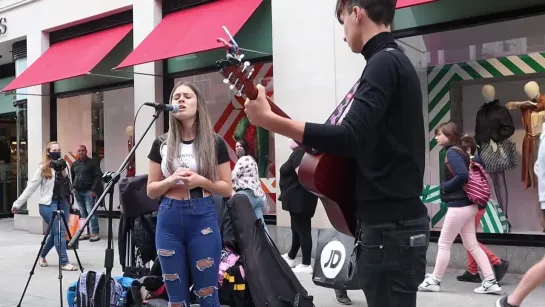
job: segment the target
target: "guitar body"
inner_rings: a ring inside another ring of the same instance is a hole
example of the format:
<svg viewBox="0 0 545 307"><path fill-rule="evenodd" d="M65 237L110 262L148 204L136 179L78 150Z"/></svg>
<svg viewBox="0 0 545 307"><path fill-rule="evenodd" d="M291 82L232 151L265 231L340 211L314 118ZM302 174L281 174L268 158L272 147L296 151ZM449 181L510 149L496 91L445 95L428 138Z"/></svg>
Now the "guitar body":
<svg viewBox="0 0 545 307"><path fill-rule="evenodd" d="M355 183L354 172L356 164L345 158L328 154L313 154L305 153L301 162L298 173L300 182L305 188L318 196L321 200L332 226L338 231L354 238L357 225L357 220L355 215L354 186Z"/></svg>

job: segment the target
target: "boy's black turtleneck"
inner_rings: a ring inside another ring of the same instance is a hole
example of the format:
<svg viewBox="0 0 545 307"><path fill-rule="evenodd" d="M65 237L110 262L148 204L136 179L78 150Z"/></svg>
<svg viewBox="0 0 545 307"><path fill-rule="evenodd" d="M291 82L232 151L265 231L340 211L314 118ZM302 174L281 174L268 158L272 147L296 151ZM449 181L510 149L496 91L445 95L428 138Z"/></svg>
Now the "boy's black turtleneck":
<svg viewBox="0 0 545 307"><path fill-rule="evenodd" d="M420 82L415 69L406 55L400 50L391 33L383 32L370 39L363 48L361 53L367 61L365 69L361 76L349 111L340 125L329 125L306 123L303 139L303 144L319 151L354 159L353 166L356 171L354 188L356 212L358 220L369 223L405 220L426 216L427 210L420 199L422 195L425 153L425 133ZM392 47L395 50L384 50Z"/></svg>

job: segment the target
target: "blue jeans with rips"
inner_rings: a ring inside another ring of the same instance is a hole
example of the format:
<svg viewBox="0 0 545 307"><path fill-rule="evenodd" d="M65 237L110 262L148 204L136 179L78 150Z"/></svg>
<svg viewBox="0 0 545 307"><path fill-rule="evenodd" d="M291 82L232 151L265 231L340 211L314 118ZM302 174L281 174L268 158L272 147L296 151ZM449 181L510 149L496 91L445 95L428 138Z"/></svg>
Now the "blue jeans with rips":
<svg viewBox="0 0 545 307"><path fill-rule="evenodd" d="M61 220L60 239L60 243L58 240L58 233L59 233L57 217L55 217L53 222L49 233L44 246L41 252L40 257L45 258L51 249L55 247L59 256L60 260L61 266L65 265L69 263L67 252L66 241L66 229L65 224ZM59 200L53 200L50 205L46 205L42 204L39 205L39 213L46 223L50 223L50 222L53 217L53 212L56 211ZM69 217L70 213L70 208L69 203L63 202L60 207L64 212L65 221ZM59 242L61 247L59 249Z"/></svg>
<svg viewBox="0 0 545 307"><path fill-rule="evenodd" d="M199 299L200 306L209 307L219 307L218 284L218 276L222 243L214 201L212 197L208 197L188 200L177 200L165 197L161 201L158 213L156 231L156 245L169 299L169 306L189 306L191 298L190 288L193 284L193 291Z"/></svg>

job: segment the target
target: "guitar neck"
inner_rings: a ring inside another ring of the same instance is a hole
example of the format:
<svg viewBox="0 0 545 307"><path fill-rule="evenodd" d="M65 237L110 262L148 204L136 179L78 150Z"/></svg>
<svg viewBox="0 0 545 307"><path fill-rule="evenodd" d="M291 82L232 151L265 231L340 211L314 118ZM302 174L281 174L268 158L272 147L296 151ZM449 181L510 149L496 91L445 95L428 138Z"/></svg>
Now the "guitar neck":
<svg viewBox="0 0 545 307"><path fill-rule="evenodd" d="M291 119L287 114L276 105L270 97L267 97L267 99L273 112L274 113L282 117L289 119ZM310 148L297 141L293 140L294 142L298 144L298 146L305 148L306 151L310 153L317 153L317 152Z"/></svg>
<svg viewBox="0 0 545 307"><path fill-rule="evenodd" d="M267 101L269 102L272 112L282 117L286 118L291 119L287 114L276 105L270 97L267 97Z"/></svg>

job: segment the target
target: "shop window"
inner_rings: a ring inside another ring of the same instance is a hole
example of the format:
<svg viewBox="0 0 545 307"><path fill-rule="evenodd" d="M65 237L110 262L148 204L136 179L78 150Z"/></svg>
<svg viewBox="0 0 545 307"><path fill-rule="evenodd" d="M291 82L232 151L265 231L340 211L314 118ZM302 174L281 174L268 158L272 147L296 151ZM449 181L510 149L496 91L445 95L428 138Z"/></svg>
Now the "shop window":
<svg viewBox="0 0 545 307"><path fill-rule="evenodd" d="M132 87L61 98L57 99L57 139L61 145L64 157L70 165L78 158L77 148L81 145L86 146L89 158L93 159L99 165L102 172L117 170L129 151L128 146L130 138L126 133L128 127L133 125L134 113L134 92ZM119 199L114 196L114 210L119 210ZM104 185L95 192L99 196L103 191Z"/></svg>
<svg viewBox="0 0 545 307"><path fill-rule="evenodd" d="M439 197L439 187L445 152L434 139L434 131L441 123L452 120L460 124L463 134L476 135L480 130L478 126L486 125L486 117L477 116L492 107L502 110L506 121L512 121L514 128L501 139L491 145L486 137L478 140L480 144L480 154L488 165L492 195L478 231L489 233L516 233L545 234L545 208L540 208L534 167L542 125L545 121L545 112L535 106L527 111L519 107L506 109L508 103L528 101L535 98L545 106L545 96L538 93L545 93L545 34L540 25L545 22L545 15L541 15L493 24L399 39L403 45L409 45L428 54L426 67L416 65L421 55L412 53L408 54L417 69L422 84L427 141L427 163L423 199L428 207L434 229L439 230L447 210ZM493 94L489 96L482 94L486 84L488 89L494 88ZM503 154L493 158L495 145Z"/></svg>
<svg viewBox="0 0 545 307"><path fill-rule="evenodd" d="M231 167L235 165L237 158L235 151L235 135L242 136L245 140L249 142L253 156L257 158L262 187L268 195L268 199L269 209L264 213L267 215L276 215L276 199L275 190L276 184L275 167L274 134L267 131L258 134L256 127L248 123L247 119L243 110L244 101L242 98L234 97L227 86L223 82L224 77L217 72L203 74L180 78L174 80L175 84L181 81L193 82L202 92L205 98L216 133L222 136L226 141L231 159ZM266 85L270 96L273 96L273 65L270 63L259 63L254 65L256 77L255 80L261 80L262 84Z"/></svg>

